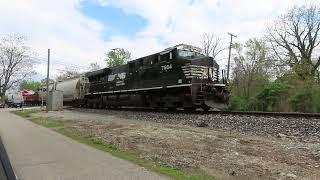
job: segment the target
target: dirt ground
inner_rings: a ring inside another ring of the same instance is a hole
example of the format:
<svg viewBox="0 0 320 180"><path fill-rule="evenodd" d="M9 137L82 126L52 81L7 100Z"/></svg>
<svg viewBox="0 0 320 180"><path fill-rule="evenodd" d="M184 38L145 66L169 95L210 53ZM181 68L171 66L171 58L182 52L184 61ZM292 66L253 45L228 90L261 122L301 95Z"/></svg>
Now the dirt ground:
<svg viewBox="0 0 320 180"><path fill-rule="evenodd" d="M169 124L159 123L142 119L128 118L124 118L119 114L115 113L111 114L105 114L97 112L84 112L67 110L61 112L39 113L35 116L43 116L55 119L69 120L67 124L69 130L77 131L89 136L100 138L107 142L111 143L123 151L138 152L141 158L181 169L202 171L219 179L315 179L320 179L320 142L303 142L283 136L275 137L268 137L242 133L231 130L194 127L177 124Z"/></svg>

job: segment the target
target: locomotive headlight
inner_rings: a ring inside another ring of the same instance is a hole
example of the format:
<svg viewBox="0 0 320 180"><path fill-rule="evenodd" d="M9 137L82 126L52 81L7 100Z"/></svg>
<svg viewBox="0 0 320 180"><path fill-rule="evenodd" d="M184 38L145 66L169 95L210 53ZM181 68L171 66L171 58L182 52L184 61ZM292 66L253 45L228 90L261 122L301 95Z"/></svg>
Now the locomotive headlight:
<svg viewBox="0 0 320 180"><path fill-rule="evenodd" d="M203 74L202 79L210 78L209 77L209 68L204 68L203 70Z"/></svg>
<svg viewBox="0 0 320 180"><path fill-rule="evenodd" d="M212 79L214 78L214 75L213 68L209 68L209 78Z"/></svg>

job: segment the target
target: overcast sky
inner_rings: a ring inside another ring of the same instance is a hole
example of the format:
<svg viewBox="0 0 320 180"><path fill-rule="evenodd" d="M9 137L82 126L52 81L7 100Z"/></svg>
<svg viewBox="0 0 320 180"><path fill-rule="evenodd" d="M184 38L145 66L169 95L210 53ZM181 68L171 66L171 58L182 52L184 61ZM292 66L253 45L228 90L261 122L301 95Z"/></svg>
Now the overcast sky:
<svg viewBox="0 0 320 180"><path fill-rule="evenodd" d="M318 1L316 0L191 0L0 0L0 37L9 34L20 34L28 37L28 44L38 55L39 60L43 63L36 66L37 78L45 77L46 68L44 62L47 57L47 47L51 49L53 66L52 70L53 76L66 67L85 68L92 62L98 62L101 66L105 66L103 59L107 51L113 48L121 47L131 51L133 59L160 51L167 47L182 43L200 46L201 35L205 32L213 32L220 36L228 43L229 39L227 32L231 32L239 36L236 40L241 42L253 37L261 37L264 33L266 24L288 9L293 6ZM226 52L219 57L219 64L224 67L226 58Z"/></svg>

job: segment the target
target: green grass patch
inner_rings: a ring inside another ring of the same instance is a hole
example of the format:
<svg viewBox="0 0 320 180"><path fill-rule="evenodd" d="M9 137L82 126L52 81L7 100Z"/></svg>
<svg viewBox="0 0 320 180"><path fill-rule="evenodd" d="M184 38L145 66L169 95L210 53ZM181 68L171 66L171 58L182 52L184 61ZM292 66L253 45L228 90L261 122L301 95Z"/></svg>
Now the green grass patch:
<svg viewBox="0 0 320 180"><path fill-rule="evenodd" d="M39 117L30 119L32 121L38 124L48 128L52 128L64 126L64 121L51 119L47 118L44 118Z"/></svg>
<svg viewBox="0 0 320 180"><path fill-rule="evenodd" d="M19 110L21 111L14 111L15 114L21 117L26 118L30 118L32 114L38 112L42 110L31 110L23 111Z"/></svg>
<svg viewBox="0 0 320 180"><path fill-rule="evenodd" d="M158 164L157 163L140 159L138 153L126 152L120 150L111 144L103 141L103 140L97 138L89 137L83 135L78 132L70 130L66 125L64 121L45 118L30 118L28 119L35 123L51 129L72 139L100 150L112 154L112 155L126 160L143 167L147 169L158 173L178 180L203 180L214 179L213 177L197 173L196 175L192 174L192 175L186 172L170 167ZM27 117L22 113L17 114L23 117ZM31 116L26 116L29 117Z"/></svg>

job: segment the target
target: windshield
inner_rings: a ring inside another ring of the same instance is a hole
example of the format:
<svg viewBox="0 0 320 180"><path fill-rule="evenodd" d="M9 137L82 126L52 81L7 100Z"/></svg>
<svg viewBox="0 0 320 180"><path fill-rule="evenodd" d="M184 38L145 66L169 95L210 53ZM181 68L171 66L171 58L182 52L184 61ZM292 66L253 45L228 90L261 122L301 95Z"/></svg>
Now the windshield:
<svg viewBox="0 0 320 180"><path fill-rule="evenodd" d="M189 57L193 58L196 57L200 57L205 56L203 54L191 51L183 50L178 50L178 56L183 57Z"/></svg>

